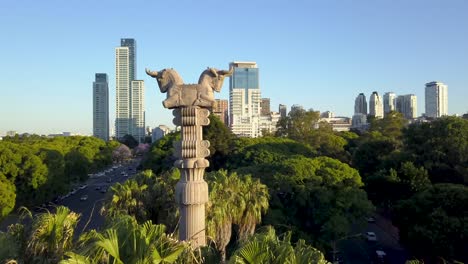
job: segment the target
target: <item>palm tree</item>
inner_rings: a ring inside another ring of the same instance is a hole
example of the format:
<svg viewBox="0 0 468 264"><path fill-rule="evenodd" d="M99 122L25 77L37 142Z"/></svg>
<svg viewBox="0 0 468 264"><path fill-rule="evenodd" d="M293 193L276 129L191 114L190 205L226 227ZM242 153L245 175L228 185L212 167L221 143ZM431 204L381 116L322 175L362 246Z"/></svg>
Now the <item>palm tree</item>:
<svg viewBox="0 0 468 264"><path fill-rule="evenodd" d="M239 194L242 190L242 183L236 173L234 173L228 176L225 170L216 171L206 176L209 178L210 200L207 206L207 231L208 235L214 243L215 248L220 252L222 262L225 262L226 258L226 247L231 240L232 230L232 223L239 220L245 206L245 204L242 198Z"/></svg>
<svg viewBox="0 0 468 264"><path fill-rule="evenodd" d="M123 184L117 183L111 187L112 194L112 198L109 202L105 204L101 210L101 213L106 216L113 217L124 214L133 216L139 220L144 221L146 220L146 213L143 202L144 201L145 191L148 186L145 184L139 184L134 180L129 180Z"/></svg>
<svg viewBox="0 0 468 264"><path fill-rule="evenodd" d="M184 251L189 249L189 244L182 243L165 234L165 226L161 225L155 225L148 221L141 225L137 223L135 219L129 216L125 216L114 219L114 224L109 228L100 233L94 230L83 234L78 241L77 253L71 252L66 253L69 259L59 262L62 264L81 263L85 264L90 263L134 264L159 263L174 263Z"/></svg>
<svg viewBox="0 0 468 264"><path fill-rule="evenodd" d="M63 206L58 206L56 210L55 214L48 212L39 214L33 219L31 233L30 233L25 252L25 259L29 258L40 261L42 263L57 263L63 256L64 252L68 251L72 246L74 231L79 220L80 215Z"/></svg>
<svg viewBox="0 0 468 264"><path fill-rule="evenodd" d="M239 229L239 241L244 241L250 236L254 234L256 225L261 222L261 218L262 214L265 214L269 206L269 196L268 187L260 182L258 179L253 180L251 176L248 175L243 178L243 190L240 194L244 200L245 206L244 210L239 220L240 221L233 222L238 225Z"/></svg>
<svg viewBox="0 0 468 264"><path fill-rule="evenodd" d="M291 232L286 233L282 237L278 237L272 227L268 227L265 232L260 233L253 236L238 248L233 254L229 262L239 264L260 264L264 263L293 264L326 264L328 263L321 252L305 243L304 240L299 240L295 246L290 242L291 236Z"/></svg>

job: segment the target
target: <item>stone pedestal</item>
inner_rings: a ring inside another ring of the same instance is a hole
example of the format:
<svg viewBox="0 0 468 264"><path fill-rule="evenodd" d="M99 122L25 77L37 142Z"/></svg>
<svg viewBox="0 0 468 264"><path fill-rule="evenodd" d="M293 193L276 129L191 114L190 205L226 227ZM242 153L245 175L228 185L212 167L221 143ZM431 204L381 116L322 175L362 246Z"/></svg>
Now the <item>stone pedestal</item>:
<svg viewBox="0 0 468 264"><path fill-rule="evenodd" d="M174 124L181 127L181 141L175 143L175 154L178 159L174 165L181 171L181 178L176 187L175 193L181 216L179 231L179 240L191 241L193 248L206 245L205 230L205 205L208 201L208 186L203 177L205 168L209 166L209 162L205 158L210 154L209 149L209 141L202 139L202 126L209 125L209 110L198 106L179 107L173 111L174 117Z"/></svg>

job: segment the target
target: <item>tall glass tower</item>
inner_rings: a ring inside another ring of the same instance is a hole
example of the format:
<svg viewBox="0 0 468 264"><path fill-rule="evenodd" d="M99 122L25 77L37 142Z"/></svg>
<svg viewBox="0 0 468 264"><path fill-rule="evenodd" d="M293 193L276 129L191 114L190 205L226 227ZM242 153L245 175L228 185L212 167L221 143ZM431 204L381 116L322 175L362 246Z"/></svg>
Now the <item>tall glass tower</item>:
<svg viewBox="0 0 468 264"><path fill-rule="evenodd" d="M261 112L261 94L259 84L259 71L256 62L237 62L239 61L230 63L230 68L234 69L233 74L230 78L230 127L233 133L239 136L250 137L256 137L261 136L261 132L259 128L259 119Z"/></svg>
<svg viewBox="0 0 468 264"><path fill-rule="evenodd" d="M110 140L109 139L109 100L108 81L108 77L106 73L95 73L95 80L93 83L93 136L97 137L106 141Z"/></svg>

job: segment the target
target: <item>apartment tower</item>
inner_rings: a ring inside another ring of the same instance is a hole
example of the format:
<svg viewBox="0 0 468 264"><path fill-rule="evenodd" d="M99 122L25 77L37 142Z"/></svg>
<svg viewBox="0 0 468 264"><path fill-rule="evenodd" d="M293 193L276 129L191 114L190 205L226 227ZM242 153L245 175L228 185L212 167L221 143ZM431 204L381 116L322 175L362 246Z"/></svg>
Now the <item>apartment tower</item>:
<svg viewBox="0 0 468 264"><path fill-rule="evenodd" d="M396 101L396 97L395 93L391 92L386 92L383 97L383 101L384 115L387 115L389 112L397 110L395 105Z"/></svg>
<svg viewBox="0 0 468 264"><path fill-rule="evenodd" d="M370 97L369 104L369 115L371 115L375 117L376 118L383 118L383 104L382 97L378 95L378 94L375 90Z"/></svg>
<svg viewBox="0 0 468 264"><path fill-rule="evenodd" d="M144 138L145 119L144 114L144 82L141 80L136 80L136 41L133 39L121 39L121 46L115 48L116 56L116 109L115 132L116 139L120 139L128 134L133 136L137 141L142 142Z"/></svg>
<svg viewBox="0 0 468 264"><path fill-rule="evenodd" d="M425 90L425 114L427 117L438 118L445 115L448 115L448 86L440 82L432 82L426 83Z"/></svg>

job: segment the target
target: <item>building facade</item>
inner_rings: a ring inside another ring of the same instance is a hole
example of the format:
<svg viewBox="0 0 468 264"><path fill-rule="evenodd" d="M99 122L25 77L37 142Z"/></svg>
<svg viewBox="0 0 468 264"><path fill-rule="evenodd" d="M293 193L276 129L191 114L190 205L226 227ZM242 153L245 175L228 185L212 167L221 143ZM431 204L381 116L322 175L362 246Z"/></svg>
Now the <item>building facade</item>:
<svg viewBox="0 0 468 264"><path fill-rule="evenodd" d="M212 108L212 113L217 116L220 120L222 122L227 126L229 126L229 118L228 111L229 105L228 100L220 99L215 99L215 101Z"/></svg>
<svg viewBox="0 0 468 264"><path fill-rule="evenodd" d="M140 80L135 80L131 82L131 119L130 124L131 134L136 140L140 142L144 142L145 134L145 120L144 89L144 81Z"/></svg>
<svg viewBox="0 0 468 264"><path fill-rule="evenodd" d="M384 115L386 116L389 112L394 111L396 111L396 107L395 105L396 101L396 97L395 93L391 92L386 92L383 97L383 101Z"/></svg>
<svg viewBox="0 0 468 264"><path fill-rule="evenodd" d="M269 116L271 111L270 108L270 98L262 98L261 101L261 116Z"/></svg>
<svg viewBox="0 0 468 264"><path fill-rule="evenodd" d="M367 115L367 105L366 96L362 93L361 93L356 97L355 101L354 112L356 114L362 114Z"/></svg>
<svg viewBox="0 0 468 264"><path fill-rule="evenodd" d="M407 95L401 95L396 98L396 104L395 102L396 107L396 111L400 113L407 119L413 119L417 118L417 97L413 94L409 94Z"/></svg>
<svg viewBox="0 0 468 264"><path fill-rule="evenodd" d="M370 97L369 104L369 115L371 115L375 117L376 118L383 118L383 104L382 97L378 95L378 94L375 90Z"/></svg>
<svg viewBox="0 0 468 264"><path fill-rule="evenodd" d="M152 141L153 143L157 141L158 140L171 132L171 129L165 125L159 125L159 126L153 129L152 132Z"/></svg>
<svg viewBox="0 0 468 264"><path fill-rule="evenodd" d="M448 86L440 82L432 82L426 83L425 90L425 116L433 118L438 118L443 116L448 115Z"/></svg>
<svg viewBox="0 0 468 264"><path fill-rule="evenodd" d="M259 119L261 112L260 101L261 103L261 94L259 84L259 71L256 62L235 62L230 63L230 68L234 70L229 82L230 90L229 119L231 131L238 136L247 137L256 137L260 136Z"/></svg>
<svg viewBox="0 0 468 264"><path fill-rule="evenodd" d="M280 114L281 119L282 118L285 118L287 115L287 106L282 104L279 104L279 108L278 110Z"/></svg>
<svg viewBox="0 0 468 264"><path fill-rule="evenodd" d="M115 136L118 140L128 134L132 135L139 143L143 142L144 138L144 129L145 125L144 110L144 83L140 80L136 80L136 41L133 39L121 39L121 46L115 49L116 55L116 109L115 132Z"/></svg>
<svg viewBox="0 0 468 264"><path fill-rule="evenodd" d="M330 117L321 117L319 120L319 122L326 122L332 126L333 131L341 132L344 131L349 131L352 125L352 119L348 117L335 117L332 115L328 116Z"/></svg>
<svg viewBox="0 0 468 264"><path fill-rule="evenodd" d="M109 96L108 81L108 77L106 73L95 73L95 80L93 83L93 136L101 139L107 141L109 140Z"/></svg>

